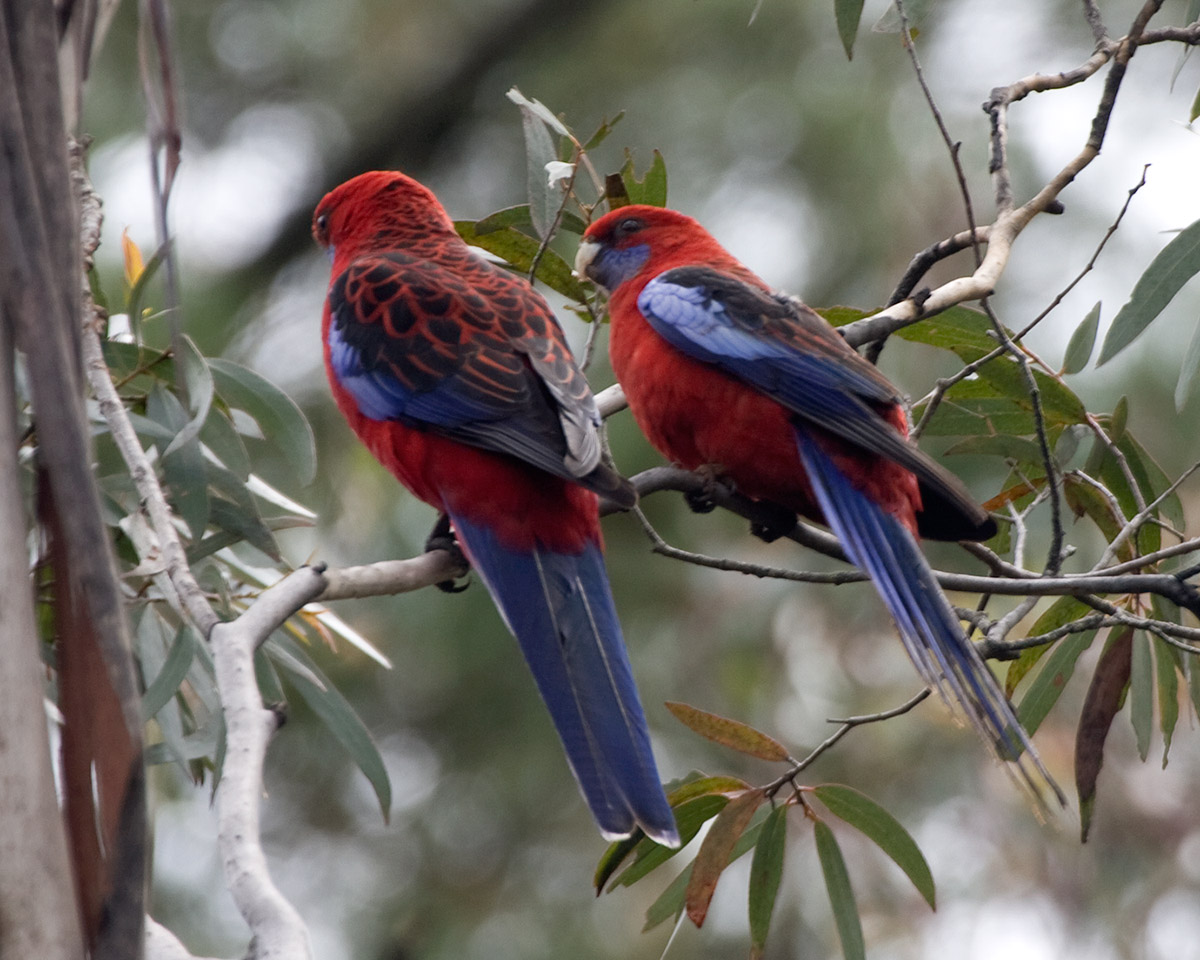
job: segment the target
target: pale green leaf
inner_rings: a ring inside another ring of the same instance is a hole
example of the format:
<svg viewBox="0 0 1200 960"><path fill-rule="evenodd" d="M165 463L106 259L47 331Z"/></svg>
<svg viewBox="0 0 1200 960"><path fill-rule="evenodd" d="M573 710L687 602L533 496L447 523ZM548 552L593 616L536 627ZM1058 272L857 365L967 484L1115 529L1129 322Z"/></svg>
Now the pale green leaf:
<svg viewBox="0 0 1200 960"><path fill-rule="evenodd" d="M844 957L848 960L865 960L865 946L859 914L843 856L832 831L823 821L818 820L813 824L818 855L839 934Z"/></svg>
<svg viewBox="0 0 1200 960"><path fill-rule="evenodd" d="M1063 373L1068 374L1077 373L1086 367L1094 347L1101 311L1101 302L1097 301L1073 333L1066 349L1063 364Z"/></svg>
<svg viewBox="0 0 1200 960"><path fill-rule="evenodd" d="M1130 299L1117 314L1105 339L1097 365L1101 366L1132 343L1163 310L1187 281L1200 271L1200 219L1181 230L1159 253L1136 283Z"/></svg>

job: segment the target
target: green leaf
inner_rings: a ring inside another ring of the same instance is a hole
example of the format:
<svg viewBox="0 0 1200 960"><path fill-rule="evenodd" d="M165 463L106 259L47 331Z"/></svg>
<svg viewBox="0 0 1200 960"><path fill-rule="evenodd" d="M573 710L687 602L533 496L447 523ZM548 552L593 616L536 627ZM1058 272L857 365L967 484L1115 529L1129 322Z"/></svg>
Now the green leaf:
<svg viewBox="0 0 1200 960"><path fill-rule="evenodd" d="M694 864L689 864L647 910L643 932L647 932L667 919L677 919L684 909L686 893L692 874ZM760 821L745 831L735 845L728 862L733 863L756 845L764 822Z"/></svg>
<svg viewBox="0 0 1200 960"><path fill-rule="evenodd" d="M557 212L563 201L562 193L549 185L547 165L559 159L547 125L565 135L569 135L564 125L539 101L526 99L514 86L507 93L508 98L517 105L521 112L527 161L526 168L527 190L532 225L539 238L546 239L552 230Z"/></svg>
<svg viewBox="0 0 1200 960"><path fill-rule="evenodd" d="M1130 718L1135 734L1138 754L1143 762L1147 759L1153 725L1154 679L1154 668L1149 637L1140 630L1134 637L1131 656L1131 669L1129 693Z"/></svg>
<svg viewBox="0 0 1200 960"><path fill-rule="evenodd" d="M1062 373L1067 374L1074 374L1085 368L1091 356L1095 342L1101 310L1101 302L1097 301L1073 333L1065 352Z"/></svg>
<svg viewBox="0 0 1200 960"><path fill-rule="evenodd" d="M1081 828L1081 841L1086 842L1095 805L1096 783L1103 764L1103 748L1113 721L1120 709L1124 694L1130 680L1131 656L1134 632L1132 628L1123 628L1118 632L1111 634L1097 664L1081 712L1076 737L1075 762L1075 774L1080 806Z"/></svg>
<svg viewBox="0 0 1200 960"><path fill-rule="evenodd" d="M163 453L164 458L180 447L193 441L199 434L207 418L214 393L214 382L206 360L192 340L182 333L179 338L183 348L181 355L176 357L175 370L182 371L187 388L188 401L192 409L192 416Z"/></svg>
<svg viewBox="0 0 1200 960"><path fill-rule="evenodd" d="M1197 323L1190 338L1189 343L1182 362L1181 368L1174 395L1175 404L1177 412L1181 412L1189 396L1198 371L1200 371L1200 323Z"/></svg>
<svg viewBox="0 0 1200 960"><path fill-rule="evenodd" d="M1090 613L1092 609L1076 597L1064 596L1056 599L1038 618L1028 631L1026 636L1036 636L1047 633ZM1005 693L1010 699L1021 681L1038 661L1051 649L1051 644L1026 648L1021 651L1017 659L1010 662L1005 679Z"/></svg>
<svg viewBox="0 0 1200 960"><path fill-rule="evenodd" d="M752 789L730 801L716 818L704 840L693 864L691 879L687 887L685 903L688 916L697 927L702 927L720 875L728 864L736 842L744 833L752 816L766 798L760 790Z"/></svg>
<svg viewBox="0 0 1200 960"><path fill-rule="evenodd" d="M833 833L823 821L814 821L814 829L817 851L838 930L844 957L848 960L865 960L865 947L860 920L844 859Z"/></svg>
<svg viewBox="0 0 1200 960"><path fill-rule="evenodd" d="M903 870L931 908L936 909L936 889L928 864L911 836L893 816L877 803L858 791L845 785L825 784L813 788L812 792L828 809L831 813L857 829L870 839Z"/></svg>
<svg viewBox="0 0 1200 960"><path fill-rule="evenodd" d="M1189 110L1189 123L1194 122L1200 115L1200 89L1199 87Z"/></svg>
<svg viewBox="0 0 1200 960"><path fill-rule="evenodd" d="M729 798L722 795L706 795L684 803L674 808L677 826L681 841L680 848L665 847L643 836L636 846L634 862L611 883L610 890L620 886L629 886L672 858L694 838L704 823L720 814L729 803Z"/></svg>
<svg viewBox="0 0 1200 960"><path fill-rule="evenodd" d="M212 406L200 434L200 438L222 465L243 483L248 480L250 473L250 461L248 453L241 438L229 417L217 407Z"/></svg>
<svg viewBox="0 0 1200 960"><path fill-rule="evenodd" d="M609 135L617 124L624 116L624 110L619 112L610 120L606 118L602 120L600 125L594 134L586 140L583 146L585 152L591 151L600 145Z"/></svg>
<svg viewBox="0 0 1200 960"><path fill-rule="evenodd" d="M154 680L147 688L141 699L141 707L143 719L148 720L156 716L159 712L173 697L185 679L192 664L196 642L190 627L184 624L177 632L166 659Z"/></svg>
<svg viewBox="0 0 1200 960"><path fill-rule="evenodd" d="M1072 675L1079 657L1094 641L1097 631L1091 630L1067 636L1056 642L1017 708L1017 718L1030 737L1035 733L1061 695Z"/></svg>
<svg viewBox="0 0 1200 960"><path fill-rule="evenodd" d="M789 757L787 749L777 741L744 723L717 715L680 702L668 701L665 706L680 722L705 738L722 745L760 759L779 762L787 761Z"/></svg>
<svg viewBox="0 0 1200 960"><path fill-rule="evenodd" d="M645 204L660 207L666 206L667 194L667 173L664 159L658 150L653 150L653 159L650 167L641 179L636 178L632 154L626 149L626 160L621 172L629 203L636 204Z"/></svg>
<svg viewBox="0 0 1200 960"><path fill-rule="evenodd" d="M507 227L532 227L532 220L528 203L499 210L475 222L475 231L477 235L483 235ZM586 229L587 225L578 215L564 210L561 215L560 226L576 234L582 234Z"/></svg>
<svg viewBox="0 0 1200 960"><path fill-rule="evenodd" d="M835 15L838 33L848 59L852 59L853 48L861 18L864 0L835 0Z"/></svg>
<svg viewBox="0 0 1200 960"><path fill-rule="evenodd" d="M1181 230L1157 255L1135 285L1129 301L1118 312L1105 339L1097 366L1101 366L1131 344L1163 310L1188 280L1200 271L1200 219Z"/></svg>
<svg viewBox="0 0 1200 960"><path fill-rule="evenodd" d="M303 672L296 670L291 659L275 657L276 663L287 673L290 683L309 707L346 751L369 781L377 797L384 820L388 821L391 801L391 787L386 768L371 736L351 706L296 643L277 632L270 640L276 652L283 651L303 665Z"/></svg>
<svg viewBox="0 0 1200 960"><path fill-rule="evenodd" d="M1164 741L1162 765L1166 767L1170 748L1179 713L1179 675L1183 669L1179 651L1158 637L1153 637L1152 641L1156 670L1160 728Z"/></svg>
<svg viewBox="0 0 1200 960"><path fill-rule="evenodd" d="M190 442L175 448L170 455L163 455L161 462L166 488L173 507L186 524L194 541L200 539L207 525L209 510L205 461L197 437L193 436ZM176 397L161 384L156 384L148 395L146 408L148 417L172 431L173 439L189 422L186 412Z"/></svg>
<svg viewBox="0 0 1200 960"><path fill-rule="evenodd" d="M218 395L232 408L240 409L254 419L264 436L286 457L293 468L301 485L308 485L315 476L316 468L315 442L310 425L298 406L281 390L265 378L244 366L223 358L212 358L207 362L213 374Z"/></svg>
<svg viewBox="0 0 1200 960"><path fill-rule="evenodd" d="M786 819L787 805L779 805L764 819L755 848L750 871L748 916L751 936L751 960L756 960L761 957L764 950L783 869L787 824Z"/></svg>
<svg viewBox="0 0 1200 960"><path fill-rule="evenodd" d="M946 455L974 454L999 456L1021 463L1042 464L1040 448L1036 442L1023 437L1008 435L984 435L968 437L952 445L945 451Z"/></svg>
<svg viewBox="0 0 1200 960"><path fill-rule="evenodd" d="M457 233L466 243L488 251L501 258L519 272L527 274L540 247L538 241L511 226L494 230L481 235L476 231L476 225L470 221L455 221L454 225ZM569 299L578 303L585 302L586 296L582 283L573 275L571 266L552 249L545 249L541 258L536 274L536 278Z"/></svg>

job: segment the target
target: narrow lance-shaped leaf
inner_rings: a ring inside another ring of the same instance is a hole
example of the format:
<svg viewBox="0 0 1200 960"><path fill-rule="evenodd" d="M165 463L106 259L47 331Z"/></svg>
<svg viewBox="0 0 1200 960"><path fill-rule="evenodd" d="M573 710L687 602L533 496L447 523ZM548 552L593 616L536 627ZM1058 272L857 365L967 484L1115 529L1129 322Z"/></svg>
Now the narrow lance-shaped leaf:
<svg viewBox="0 0 1200 960"><path fill-rule="evenodd" d="M295 470L300 484L305 486L312 481L316 470L315 440L308 422L294 401L264 377L237 363L221 358L210 358L208 364L214 378L218 395L230 406L244 411L256 421L264 436L281 451Z"/></svg>
<svg viewBox="0 0 1200 960"><path fill-rule="evenodd" d="M552 229L555 217L563 196L558 190L550 187L546 170L547 164L557 160L557 154L547 126L549 124L565 135L567 130L544 105L526 98L514 87L508 91L507 97L518 106L521 112L527 159L526 175L530 214L533 227L539 238L546 239Z"/></svg>
<svg viewBox="0 0 1200 960"><path fill-rule="evenodd" d="M1075 597L1064 596L1059 598L1041 614L1028 631L1028 636L1036 636L1047 633L1088 614L1092 609ZM1040 659L1050 650L1052 645L1047 644L1027 648L1021 651L1017 659L1010 662L1005 679L1005 695L1011 698L1020 682Z"/></svg>
<svg viewBox="0 0 1200 960"><path fill-rule="evenodd" d="M1081 827L1081 840L1086 842L1095 805L1096 782L1103 763L1104 745L1113 721L1119 711L1125 690L1129 682L1134 630L1125 628L1109 639L1096 667L1081 713L1076 737L1075 764L1076 783L1080 805Z"/></svg>
<svg viewBox="0 0 1200 960"><path fill-rule="evenodd" d="M1158 637L1153 637L1152 642L1156 668L1160 729L1164 740L1162 764L1166 768L1170 748L1179 713L1179 673L1183 670L1179 651Z"/></svg>
<svg viewBox="0 0 1200 960"><path fill-rule="evenodd" d="M759 960L764 950L783 869L787 826L786 821L787 805L778 805L765 819L755 847L750 871L748 915L751 937L751 960Z"/></svg>
<svg viewBox="0 0 1200 960"><path fill-rule="evenodd" d="M1200 322L1196 322L1182 364L1174 395L1175 404L1177 412L1181 412L1191 392L1197 373L1200 369Z"/></svg>
<svg viewBox="0 0 1200 960"><path fill-rule="evenodd" d="M1067 374L1074 374L1085 368L1091 356L1097 333L1101 310L1101 302L1097 301L1073 333L1065 352L1062 373Z"/></svg>
<svg viewBox="0 0 1200 960"><path fill-rule="evenodd" d="M683 912L686 892L693 870L693 865L688 865L648 909L642 932L646 932L668 919L677 918ZM760 835L764 820L750 827L744 832L735 845L728 862L732 863L741 857L755 846Z"/></svg>
<svg viewBox="0 0 1200 960"><path fill-rule="evenodd" d="M864 4L864 0L835 0L835 15L838 33L842 43L848 59L852 59L853 48L861 17Z"/></svg>
<svg viewBox="0 0 1200 960"><path fill-rule="evenodd" d="M1070 635L1056 642L1017 708L1017 718L1030 737L1036 732L1061 695L1072 675L1079 657L1093 643L1096 633L1094 629L1076 634Z"/></svg>
<svg viewBox="0 0 1200 960"><path fill-rule="evenodd" d="M1137 749L1143 763L1148 756L1153 724L1154 682L1154 667L1149 636L1139 631L1134 637L1132 651L1129 698L1130 708L1130 720L1135 733Z"/></svg>
<svg viewBox="0 0 1200 960"><path fill-rule="evenodd" d="M738 751L764 760L780 762L789 760L788 750L777 741L744 723L717 715L680 702L668 701L665 705L678 720L703 737Z"/></svg>
<svg viewBox="0 0 1200 960"><path fill-rule="evenodd" d="M720 875L730 861L730 856L737 841L745 831L753 814L766 798L760 790L750 790L729 802L713 823L696 857L686 895L686 908L689 919L698 927L703 924Z"/></svg>
<svg viewBox="0 0 1200 960"><path fill-rule="evenodd" d="M844 957L848 960L865 960L865 947L859 914L843 856L831 830L822 820L815 820L814 829L817 850L840 939Z"/></svg>
<svg viewBox="0 0 1200 960"><path fill-rule="evenodd" d="M646 204L659 207L665 206L667 198L667 173L664 159L658 150L654 150L651 166L642 178L638 179L635 174L633 158L627 149L625 163L621 172L629 203Z"/></svg>
<svg viewBox="0 0 1200 960"><path fill-rule="evenodd" d="M1185 228L1166 245L1154 259L1135 285L1129 301L1119 311L1105 339L1097 365L1102 365L1115 356L1136 339L1162 311L1188 280L1200 271L1200 219Z"/></svg>
<svg viewBox="0 0 1200 960"><path fill-rule="evenodd" d="M141 703L143 719L148 720L156 716L175 694L188 674L194 654L195 642L190 627L185 625L179 629L161 669L142 697Z"/></svg>
<svg viewBox="0 0 1200 960"><path fill-rule="evenodd" d="M911 836L891 814L870 798L848 786L833 784L824 784L814 788L812 792L831 813L857 829L870 839L902 869L931 908L936 908L936 888L928 864Z"/></svg>

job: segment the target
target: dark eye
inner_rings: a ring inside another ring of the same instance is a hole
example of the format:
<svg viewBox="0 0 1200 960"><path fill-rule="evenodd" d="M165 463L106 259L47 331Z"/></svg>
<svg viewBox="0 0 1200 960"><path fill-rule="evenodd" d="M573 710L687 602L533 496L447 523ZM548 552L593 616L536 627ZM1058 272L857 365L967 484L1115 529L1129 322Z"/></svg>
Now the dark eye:
<svg viewBox="0 0 1200 960"><path fill-rule="evenodd" d="M316 230L321 233L325 233L328 227L328 214L320 214L315 218L314 225Z"/></svg>
<svg viewBox="0 0 1200 960"><path fill-rule="evenodd" d="M617 237L624 237L640 231L644 228L644 224L641 220L631 217L620 220L615 229Z"/></svg>

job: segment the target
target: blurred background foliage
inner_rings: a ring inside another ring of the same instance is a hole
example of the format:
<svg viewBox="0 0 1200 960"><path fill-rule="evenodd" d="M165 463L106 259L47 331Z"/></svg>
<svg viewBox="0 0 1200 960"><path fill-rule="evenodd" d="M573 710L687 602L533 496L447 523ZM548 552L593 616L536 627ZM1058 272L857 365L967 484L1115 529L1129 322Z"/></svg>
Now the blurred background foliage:
<svg viewBox="0 0 1200 960"><path fill-rule="evenodd" d="M256 472L319 515L317 526L277 534L290 562L361 563L419 553L433 516L376 466L335 414L320 367L319 314L328 268L308 239L308 216L324 190L367 168L398 167L431 186L454 217L472 219L526 199L520 115L503 94L515 84L585 132L624 110L619 127L593 157L602 172L620 168L627 145L643 169L658 148L670 169L670 205L694 215L767 280L818 305L883 303L914 251L965 226L953 173L896 33L864 32L847 62L828 2L785 0L754 0L342 0L198 0L174 6L173 32L184 118L183 157L171 215L182 267L184 327L204 354L226 356L272 379L302 407L317 434L318 474L309 486L269 443L251 451ZM297 697L267 760L266 834L274 875L311 924L317 955L329 958L657 957L668 927L641 936L642 915L667 878L592 899L591 872L602 849L513 643L478 584L460 596L432 592L338 605L338 613L383 649L396 666L388 672L345 645L308 651L358 711L381 747L394 790L390 824L382 822L372 788ZM1200 957L1200 827L1192 802L1200 782L1195 729L1180 730L1169 767L1139 763L1127 723L1113 727L1090 843L1080 846L1072 812L1043 827L968 732L931 701L904 717L854 732L812 770L815 779L850 783L876 798L914 833L940 886L936 914L888 860L850 831L840 832L872 957ZM675 698L751 722L803 753L828 735L824 719L897 706L918 684L869 586L815 587L749 579L654 557L632 517L606 520L610 572L665 777L718 768L760 783L773 774L695 738L659 705ZM1163 43L1135 58L1101 158L1064 195L1066 215L1038 220L1021 240L994 304L1007 324L1020 327L1080 270L1148 162L1154 167L1099 267L1030 341L1053 360L1095 300L1110 319L1170 232L1200 217L1196 136L1184 124L1198 82L1195 57L1171 86L1180 51ZM930 0L917 43L929 82L961 151L981 221L989 218L985 117L978 107L994 85L1082 63L1093 41L1074 0ZM107 215L99 272L105 289L121 289L121 230L153 249L144 104L138 79L137 4L122 4L91 78L82 128L95 138L90 166ZM206 792L157 767L154 914L198 952L233 954L245 932L221 886ZM1177 416L1171 394L1199 302L1193 285L1145 338L1108 365L1070 379L1091 410L1108 410L1127 393L1131 428L1172 477L1200 456L1195 396ZM1099 77L1081 88L1044 94L1013 108L1011 146L1019 201L1080 148L1098 96ZM792 845L767 956L834 957L840 950L811 844ZM761 545L730 515L692 516L676 495L649 497L646 512L670 542L712 554L811 568L824 562L785 542ZM677 956L724 957L747 949L744 862L724 877L703 931L684 926L671 948ZM955 365L942 351L893 341L882 359L886 374L917 396ZM1075 724L1085 684L1076 679L1038 734L1039 747L1058 778L1069 783ZM625 413L609 423L617 463L628 474L659 462ZM960 456L950 462L984 500L1000 489L986 462ZM1137 4L1101 3L1113 34L1122 33ZM589 374L596 390L612 382L601 350ZM1184 2L1167 2L1162 20L1184 23ZM587 329L564 312L563 323L578 346ZM962 564L957 554L937 548L935 564ZM1195 492L1185 486L1182 505L1195 521ZM864 23L874 22L885 6L870 0ZM941 264L931 283L965 267Z"/></svg>

